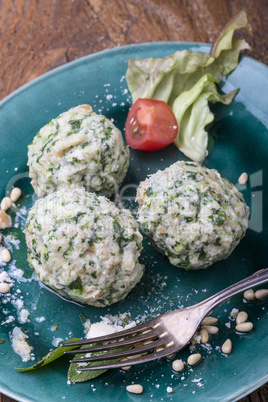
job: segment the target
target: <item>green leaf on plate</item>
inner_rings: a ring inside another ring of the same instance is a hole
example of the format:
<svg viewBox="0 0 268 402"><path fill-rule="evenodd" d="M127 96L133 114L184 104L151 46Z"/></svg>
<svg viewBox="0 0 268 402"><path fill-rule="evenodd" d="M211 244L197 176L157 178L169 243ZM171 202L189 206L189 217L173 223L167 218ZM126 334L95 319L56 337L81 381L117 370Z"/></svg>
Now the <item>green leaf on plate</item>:
<svg viewBox="0 0 268 402"><path fill-rule="evenodd" d="M89 362L88 364L84 363L71 363L69 367L68 374L68 380L73 383L80 382L84 382L95 378L108 371L108 369L88 371L80 371L81 367L87 367L85 366L91 367L106 363L109 361L107 360L102 360L104 361ZM90 355L94 356L101 355L105 356L108 352L103 352L105 353L93 353ZM75 355L74 359L79 358L85 357L87 355L85 354L78 354L76 355ZM110 350L109 353L117 352L125 350L126 349L120 348L122 349ZM119 359L113 359L108 362L113 363L119 361ZM90 347L90 345L85 345L81 347L81 349Z"/></svg>
<svg viewBox="0 0 268 402"><path fill-rule="evenodd" d="M23 372L33 370L41 367L48 364L64 355L66 351L72 350L77 348L76 346L72 346L68 347L59 346L59 347L51 351L38 362L32 366L27 368L14 368L17 370L21 372ZM67 341L68 342L78 341L81 339L77 338L73 338Z"/></svg>

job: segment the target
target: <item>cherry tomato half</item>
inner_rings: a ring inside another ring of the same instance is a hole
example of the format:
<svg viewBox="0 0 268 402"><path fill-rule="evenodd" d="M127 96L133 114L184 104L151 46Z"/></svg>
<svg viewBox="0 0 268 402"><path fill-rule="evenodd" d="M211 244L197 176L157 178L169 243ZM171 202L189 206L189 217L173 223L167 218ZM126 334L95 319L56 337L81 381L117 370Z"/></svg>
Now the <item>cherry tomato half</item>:
<svg viewBox="0 0 268 402"><path fill-rule="evenodd" d="M158 100L143 98L139 98L131 107L125 125L125 135L128 145L132 148L142 150L151 151L160 149L170 144L176 139L178 132L178 124L173 112L167 103Z"/></svg>

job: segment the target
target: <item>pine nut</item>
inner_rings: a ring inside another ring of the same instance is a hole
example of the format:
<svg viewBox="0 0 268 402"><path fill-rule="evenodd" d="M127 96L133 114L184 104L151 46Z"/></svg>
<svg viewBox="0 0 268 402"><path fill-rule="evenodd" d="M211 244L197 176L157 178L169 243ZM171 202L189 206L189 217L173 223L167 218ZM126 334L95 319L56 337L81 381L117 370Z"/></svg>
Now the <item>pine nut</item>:
<svg viewBox="0 0 268 402"><path fill-rule="evenodd" d="M201 337L200 341L204 344L208 342L209 338L209 334L207 330L208 329L202 328L199 333L199 334Z"/></svg>
<svg viewBox="0 0 268 402"><path fill-rule="evenodd" d="M2 235L0 233L0 245L2 241Z"/></svg>
<svg viewBox="0 0 268 402"><path fill-rule="evenodd" d="M170 354L166 356L166 359L171 360L174 358L175 354L175 353L171 354Z"/></svg>
<svg viewBox="0 0 268 402"><path fill-rule="evenodd" d="M218 323L218 319L214 317L210 316L209 317L205 317L202 321L201 323L202 327L204 325L211 325L216 324Z"/></svg>
<svg viewBox="0 0 268 402"><path fill-rule="evenodd" d="M215 326L211 326L207 325L206 326L202 326L201 329L201 330L204 329L210 334L217 334L219 332L219 328Z"/></svg>
<svg viewBox="0 0 268 402"><path fill-rule="evenodd" d="M73 112L83 112L85 109L87 112L88 113L92 113L92 109L90 105L84 104L80 105L79 105L73 108Z"/></svg>
<svg viewBox="0 0 268 402"><path fill-rule="evenodd" d="M4 210L5 211L9 209L12 204L12 202L10 198L8 197L4 197L1 202L1 210Z"/></svg>
<svg viewBox="0 0 268 402"><path fill-rule="evenodd" d="M125 366L121 367L122 370L127 371L131 369L131 366ZM124 360L128 360L126 359L122 359L122 361Z"/></svg>
<svg viewBox="0 0 268 402"><path fill-rule="evenodd" d="M139 394L143 393L143 389L142 385L138 384L131 384L126 387L126 390L131 393L138 394Z"/></svg>
<svg viewBox="0 0 268 402"><path fill-rule="evenodd" d="M201 359L202 358L201 354L197 353L198 354L193 354L188 357L187 362L188 364L192 366L197 364Z"/></svg>
<svg viewBox="0 0 268 402"><path fill-rule="evenodd" d="M184 362L180 359L176 359L178 360L173 361L172 365L172 369L177 372L179 372L183 371L185 366Z"/></svg>
<svg viewBox="0 0 268 402"><path fill-rule="evenodd" d="M254 300L255 296L255 293L253 289L248 289L250 290L245 291L243 295L243 296L246 300L250 301Z"/></svg>
<svg viewBox="0 0 268 402"><path fill-rule="evenodd" d="M227 354L231 353L232 349L232 343L230 339L227 339L223 344L221 349L222 351L222 353Z"/></svg>
<svg viewBox="0 0 268 402"><path fill-rule="evenodd" d="M250 322L246 322L236 325L235 330L239 332L250 332L253 328L253 324Z"/></svg>
<svg viewBox="0 0 268 402"><path fill-rule="evenodd" d="M159 352L165 349L165 348L160 346L158 347L157 347L155 351L158 352Z"/></svg>
<svg viewBox="0 0 268 402"><path fill-rule="evenodd" d="M11 259L11 255L8 249L6 249L6 248L2 250L1 257L3 262L9 262Z"/></svg>
<svg viewBox="0 0 268 402"><path fill-rule="evenodd" d="M152 340L148 340L148 341L143 342L143 345L147 345L154 342Z"/></svg>
<svg viewBox="0 0 268 402"><path fill-rule="evenodd" d="M248 319L248 314L246 312L242 311L240 312L239 312L236 318L236 324L238 324L238 325L247 321Z"/></svg>
<svg viewBox="0 0 268 402"><path fill-rule="evenodd" d="M142 357L142 354L138 354L136 355L128 356L127 359L134 359Z"/></svg>
<svg viewBox="0 0 268 402"><path fill-rule="evenodd" d="M125 366L121 367L122 370L127 371L131 369L131 366ZM120 362L126 361L129 359L127 358L124 358L120 359Z"/></svg>
<svg viewBox="0 0 268 402"><path fill-rule="evenodd" d="M9 228L12 224L12 222L10 216L6 214L6 212L2 210L0 210L0 229L4 229Z"/></svg>
<svg viewBox="0 0 268 402"><path fill-rule="evenodd" d="M125 366L120 368L125 371L129 371L132 367L133 366Z"/></svg>
<svg viewBox="0 0 268 402"><path fill-rule="evenodd" d="M256 299L260 299L264 298L268 296L268 289L260 289L256 291L255 294Z"/></svg>
<svg viewBox="0 0 268 402"><path fill-rule="evenodd" d="M0 284L0 293L9 293L10 291L10 285L7 283L3 282L1 283Z"/></svg>
<svg viewBox="0 0 268 402"><path fill-rule="evenodd" d="M10 194L10 198L12 202L16 202L20 197L22 193L21 189L17 187L13 188Z"/></svg>
<svg viewBox="0 0 268 402"><path fill-rule="evenodd" d="M244 185L247 183L248 179L248 174L245 172L241 174L238 180L239 184Z"/></svg>

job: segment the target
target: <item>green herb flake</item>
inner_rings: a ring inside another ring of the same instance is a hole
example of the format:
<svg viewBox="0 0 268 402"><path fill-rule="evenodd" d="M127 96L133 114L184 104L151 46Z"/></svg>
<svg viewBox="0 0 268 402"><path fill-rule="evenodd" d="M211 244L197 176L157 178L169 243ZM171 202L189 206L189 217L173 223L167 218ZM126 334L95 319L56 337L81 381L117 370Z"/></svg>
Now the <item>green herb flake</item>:
<svg viewBox="0 0 268 402"><path fill-rule="evenodd" d="M86 316L84 313L80 313L79 315L82 325L86 322L88 318Z"/></svg>
<svg viewBox="0 0 268 402"><path fill-rule="evenodd" d="M77 278L68 285L68 288L72 290L77 290L82 291L83 287L82 285L82 281L79 275Z"/></svg>

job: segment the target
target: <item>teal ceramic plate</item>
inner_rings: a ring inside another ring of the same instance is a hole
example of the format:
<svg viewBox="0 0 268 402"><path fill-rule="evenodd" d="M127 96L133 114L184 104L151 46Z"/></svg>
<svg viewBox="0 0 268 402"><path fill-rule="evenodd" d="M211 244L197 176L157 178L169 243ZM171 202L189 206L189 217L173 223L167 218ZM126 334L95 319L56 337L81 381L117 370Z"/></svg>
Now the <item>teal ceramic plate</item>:
<svg viewBox="0 0 268 402"><path fill-rule="evenodd" d="M217 169L232 182L238 185L251 209L249 228L245 237L229 258L204 271L186 272L173 266L153 249L145 237L142 259L146 266L146 273L142 280L123 302L104 309L85 307L64 300L41 285L32 277L32 273L26 261L26 248L22 230L27 210L33 203L34 197L27 174L27 146L32 140L36 132L53 117L73 106L85 103L91 104L94 110L114 119L116 124L122 131L130 103L130 98L125 79L128 58L136 57L163 56L185 49L208 51L209 45L176 42L132 45L98 53L63 66L41 77L12 94L1 102L0 114L1 128L0 157L1 181L0 198L13 184L23 188L23 196L18 204L18 208L11 211L16 226L4 232L5 237L11 234L21 241L19 247L9 242L13 257L12 263L1 266L13 276L15 267L24 271L23 277L17 280L12 292L13 298L0 297L1 337L6 342L0 345L0 391L22 401L84 401L103 400L107 401L152 400L224 401L237 400L268 381L267 330L268 322L267 301L248 303L239 295L215 310L213 315L219 318L219 334L212 337L209 347L196 347L204 358L200 364L179 374L172 372L171 362L167 360L156 361L145 366L138 366L127 372L116 370L108 372L91 382L67 385L68 359L63 359L39 370L27 373L19 373L13 367L24 367L33 363L23 363L10 346L9 333L15 325L23 328L28 335L37 361L52 348L58 338L83 337L83 328L80 317L81 313L96 323L102 315L130 312L132 319L149 319L166 311L196 303L229 285L267 266L268 220L268 130L267 94L268 90L268 68L248 57L243 57L236 71L229 76L222 89L226 92L239 87L240 91L231 107L219 105L214 107L216 118L210 130L214 138L213 147L205 162L206 167ZM135 210L135 186L149 174L166 167L184 156L172 145L161 151L149 153L131 151L131 162L123 198L126 206ZM254 324L254 331L245 335L237 334L234 329L235 323L228 315L233 308L247 311L250 319ZM25 308L30 311L29 322L20 325L14 299L22 299ZM132 382L142 384L145 390L142 395L127 394L125 387ZM230 338L234 346L234 352L228 356L221 354L220 347L226 338ZM245 171L250 175L248 184L242 187L237 184L240 174ZM187 348L177 355L185 361L190 352ZM7 323L9 316L15 316L15 321ZM50 327L58 323L58 329L53 332ZM167 387L173 387L173 393L167 393Z"/></svg>

